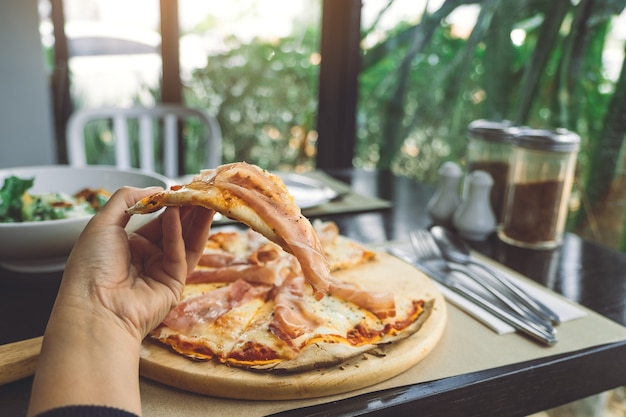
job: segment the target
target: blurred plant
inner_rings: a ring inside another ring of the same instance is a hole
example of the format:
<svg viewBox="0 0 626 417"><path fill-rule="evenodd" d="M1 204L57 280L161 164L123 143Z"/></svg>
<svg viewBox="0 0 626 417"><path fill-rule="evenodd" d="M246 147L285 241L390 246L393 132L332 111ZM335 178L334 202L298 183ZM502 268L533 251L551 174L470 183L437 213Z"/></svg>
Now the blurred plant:
<svg viewBox="0 0 626 417"><path fill-rule="evenodd" d="M434 181L438 167L447 159L463 163L466 126L475 118L508 119L520 125L547 128L563 127L578 132L583 139L578 166L577 194L581 197L580 210L572 215L570 228L589 229L604 209L620 162L619 158L626 132L626 87L624 66L617 81L608 78L604 64L612 20L626 8L626 0L582 0L577 2L529 0L510 2L502 0L445 0L439 9L431 13L425 10L420 23L399 25L390 32L384 40L364 52L360 91L358 144L355 165L390 170L429 182ZM480 6L480 11L472 31L465 37L455 35L455 27L447 21L453 11L468 5ZM603 240L596 227L591 227L597 240Z"/></svg>
<svg viewBox="0 0 626 417"><path fill-rule="evenodd" d="M619 76L607 74L604 61L609 53L625 46L609 44L609 36L614 20L626 8L626 0L520 0L513 2L502 0L445 0L437 10L430 11L426 1L419 23L399 22L376 44L363 51L354 166L387 170L428 182L434 182L438 167L447 160L463 163L466 143L465 128L474 118L509 119L516 123L545 128L564 127L579 133L583 139L579 159L575 195L580 197L570 218L569 228L590 236L603 244L616 245L619 238L605 236L621 229L626 217L622 206L617 216L606 216L607 211L615 213L626 193L618 175L626 131L626 72L623 65ZM208 56L206 66L193 74L185 89L185 104L204 109L218 118L223 132L223 162L243 160L271 169L307 170L315 167L319 29L319 20L302 18L291 36L270 40L257 38L247 44L233 37L226 39L224 51ZM459 33L450 16L465 7L477 7L479 11L473 28L467 33ZM203 145L192 141L187 146L186 166L189 173L201 168L194 152ZM393 0L388 0L371 28L363 28L363 38L371 33L391 7ZM609 226L599 226L600 220L613 217Z"/></svg>
<svg viewBox="0 0 626 417"><path fill-rule="evenodd" d="M256 39L249 43L242 43L233 37L227 41L229 49L222 53L208 57L206 68L195 71L187 86L185 100L187 104L203 108L215 115L220 123L224 140L223 151L225 162L244 160L269 169L309 170L313 168L317 136L315 128L317 107L317 90L319 67L319 28L317 24L304 26L288 37L269 40Z"/></svg>

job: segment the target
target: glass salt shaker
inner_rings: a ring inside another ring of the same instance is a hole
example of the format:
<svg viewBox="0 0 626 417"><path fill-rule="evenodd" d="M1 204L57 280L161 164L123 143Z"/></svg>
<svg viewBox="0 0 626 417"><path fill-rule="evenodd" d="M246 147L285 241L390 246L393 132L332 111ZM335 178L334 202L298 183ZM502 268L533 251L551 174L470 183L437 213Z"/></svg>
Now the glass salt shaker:
<svg viewBox="0 0 626 417"><path fill-rule="evenodd" d="M467 136L468 141L466 150L467 168L467 174L480 169L490 174L494 182L490 197L492 210L495 215L497 224L501 223L509 166L509 162L512 146L511 140L512 134L516 129L510 121L493 121L481 119L471 122L468 127ZM463 193L467 194L467 182Z"/></svg>
<svg viewBox="0 0 626 417"><path fill-rule="evenodd" d="M513 135L513 146L509 178L503 215L503 222L498 234L501 240L516 246L538 249L552 249L561 244L568 213L569 201L580 141L580 137L575 133L564 129L546 130L523 128Z"/></svg>

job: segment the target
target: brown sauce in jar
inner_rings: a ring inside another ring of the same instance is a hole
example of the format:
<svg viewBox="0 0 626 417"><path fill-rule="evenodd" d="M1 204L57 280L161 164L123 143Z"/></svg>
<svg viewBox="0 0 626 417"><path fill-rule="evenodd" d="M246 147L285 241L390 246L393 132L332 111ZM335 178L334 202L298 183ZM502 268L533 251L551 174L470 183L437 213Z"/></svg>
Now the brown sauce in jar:
<svg viewBox="0 0 626 417"><path fill-rule="evenodd" d="M554 181L534 182L521 184L517 182L510 190L510 194L507 198L511 201L507 221L502 230L506 236L521 242L536 243L553 241L557 239L557 224L559 205L564 189L564 181Z"/></svg>

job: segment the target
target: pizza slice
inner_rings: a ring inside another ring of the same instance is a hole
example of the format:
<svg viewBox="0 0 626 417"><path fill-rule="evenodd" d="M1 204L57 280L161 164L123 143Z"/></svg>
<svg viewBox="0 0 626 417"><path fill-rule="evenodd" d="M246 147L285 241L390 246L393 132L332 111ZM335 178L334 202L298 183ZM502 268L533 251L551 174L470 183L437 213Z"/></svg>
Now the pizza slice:
<svg viewBox="0 0 626 417"><path fill-rule="evenodd" d="M374 252L348 238L339 234L339 230L335 222L329 221L322 221L318 219L313 222L313 226L319 238L326 256L330 264L330 268L331 272L348 269L369 261L375 257Z"/></svg>
<svg viewBox="0 0 626 417"><path fill-rule="evenodd" d="M244 162L238 162L203 171L194 177L189 184L171 187L172 189L157 193L141 200L127 210L129 214L151 213L165 206L198 205L213 209L234 220L244 223L295 256L300 263L305 277L315 291L315 298L319 299L328 292L330 275L329 264L316 233L308 219L304 217L280 177L258 167Z"/></svg>
<svg viewBox="0 0 626 417"><path fill-rule="evenodd" d="M152 337L170 346L177 352L192 359L201 360L216 360L222 363L239 339L241 335L258 315L259 310L265 307L268 294L272 288L266 285L251 285L242 280L227 284L204 284L186 285L182 301L170 311L159 327L152 332Z"/></svg>

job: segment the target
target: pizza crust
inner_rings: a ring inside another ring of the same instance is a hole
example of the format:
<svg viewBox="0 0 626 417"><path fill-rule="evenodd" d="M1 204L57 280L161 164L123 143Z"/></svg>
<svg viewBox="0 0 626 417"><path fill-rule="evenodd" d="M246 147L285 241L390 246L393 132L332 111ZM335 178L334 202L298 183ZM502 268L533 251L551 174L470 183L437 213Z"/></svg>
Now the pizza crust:
<svg viewBox="0 0 626 417"><path fill-rule="evenodd" d="M270 370L277 372L305 372L317 369L327 368L334 365L338 365L362 354L371 354L378 357L384 356L384 345L395 343L407 338L414 334L422 327L433 311L434 304L434 300L430 300L424 304L424 309L417 320L410 326L398 334L387 336L380 343L357 346L351 346L344 343L331 343L317 342L309 345L300 352L294 359L282 361L278 363L261 366L249 366L248 369L265 371Z"/></svg>

